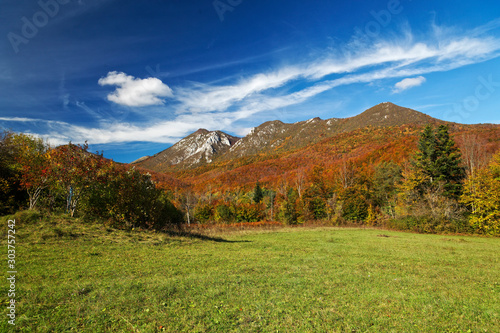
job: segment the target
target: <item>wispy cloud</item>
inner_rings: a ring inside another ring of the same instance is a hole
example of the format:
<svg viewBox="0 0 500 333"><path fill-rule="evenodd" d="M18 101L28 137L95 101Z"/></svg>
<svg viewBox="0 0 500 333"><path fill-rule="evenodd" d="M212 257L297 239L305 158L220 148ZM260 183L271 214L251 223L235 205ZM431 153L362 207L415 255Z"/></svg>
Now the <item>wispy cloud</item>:
<svg viewBox="0 0 500 333"><path fill-rule="evenodd" d="M89 140L93 143L104 143L142 141L172 143L200 127L234 131L237 120L248 119L253 115L303 103L327 91L341 86L372 83L378 81L387 82L388 91L399 92L423 84L425 80L424 75L436 72L445 72L468 65L483 62L500 56L500 39L486 34L500 26L499 20L460 34L450 29L445 31L434 27L434 34L426 39L420 39L409 31L405 31L399 40L378 40L372 45L362 45L357 43L342 55L331 53L320 59L280 67L270 71L252 74L225 84L211 83L194 83L176 86L172 89L157 78L140 79L120 72L111 72L97 82L102 86L108 85L117 86L115 91L108 95L108 99L117 104L131 107L158 105L164 110L163 115L159 112L141 124L103 122L101 128L88 128L67 124L53 123L50 130L44 134L56 142L79 141ZM166 113L174 119L169 120L161 117ZM165 98L169 98L169 103L165 104ZM400 80L396 84L391 80Z"/></svg>
<svg viewBox="0 0 500 333"><path fill-rule="evenodd" d="M177 97L180 104L177 109L183 112L202 112L226 110L232 107L244 109L250 106L256 107L256 99L260 99L260 104L277 107L291 105L289 99L301 94L294 93L279 96L278 100L283 101L283 105L276 105L276 94L267 91L284 86L295 81L302 80L309 86L302 92L310 98L326 90L342 85L388 79L445 71L494 58L500 56L500 39L487 36L448 36L426 41L415 41L415 37L406 35L399 41L379 41L373 45L358 46L345 56L330 56L304 64L284 67L267 73L260 73L230 85L216 86L199 84L188 87L181 88ZM345 75L333 81L326 80L329 75ZM401 85L418 82L410 79ZM262 110L270 110L266 107L258 107ZM304 99L297 99L298 104ZM318 93L310 94L311 90Z"/></svg>
<svg viewBox="0 0 500 333"><path fill-rule="evenodd" d="M69 124L68 123L60 121L48 120L32 118L22 117L0 117L0 121L12 122L33 123L44 123L48 125L61 125L65 126Z"/></svg>

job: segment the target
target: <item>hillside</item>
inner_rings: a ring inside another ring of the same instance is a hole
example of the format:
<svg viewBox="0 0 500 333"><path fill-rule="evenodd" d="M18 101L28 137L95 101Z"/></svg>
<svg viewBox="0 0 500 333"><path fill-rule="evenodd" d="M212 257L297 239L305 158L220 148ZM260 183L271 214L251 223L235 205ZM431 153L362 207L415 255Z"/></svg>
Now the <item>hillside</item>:
<svg viewBox="0 0 500 333"><path fill-rule="evenodd" d="M279 121L267 122L253 129L247 136L243 138L236 144L225 154L221 158L227 160L239 157L249 156L257 153L282 152L307 146L318 142L326 138L369 126L382 127L408 125L440 124L445 122L433 118L420 112L407 108L401 107L392 103L385 102L371 108L356 116L348 118L333 118L325 120L318 118L314 118L292 124L285 124Z"/></svg>
<svg viewBox="0 0 500 333"><path fill-rule="evenodd" d="M300 174L309 174L314 167L319 166L325 170L324 175L327 179L333 179L343 163L350 161L364 168L369 169L383 161L392 161L400 164L407 160L414 153L419 136L423 129L423 125L403 125L386 127L367 127L348 132L338 134L314 144L288 152L261 154L219 162L192 170L185 170L174 175L193 185L201 191L208 187L229 189L241 187L251 189L257 181L272 186L276 186L284 181L293 184ZM451 130L460 148L463 144L461 139L465 135L475 135L482 142L487 153L491 154L500 148L500 125L452 125Z"/></svg>
<svg viewBox="0 0 500 333"><path fill-rule="evenodd" d="M151 157L140 159L135 163L145 168L159 172L175 171L191 169L219 161L229 161L234 159L248 157L258 154L281 153L292 151L317 143L324 139L366 127L383 127L409 125L439 124L444 122L414 110L386 102L371 108L356 116L348 118L333 118L325 120L315 118L290 124L277 120L264 123L252 129L248 135L240 139L219 131L211 132L201 129L183 139L171 147Z"/></svg>
<svg viewBox="0 0 500 333"><path fill-rule="evenodd" d="M207 188L222 190L240 188L251 189L257 181L270 186L277 186L282 182L294 183L298 177L309 174L314 167L324 168L324 178L332 180L342 165L348 161L360 166L368 172L371 167L383 161L392 161L402 165L415 151L417 139L426 124L447 124L459 147L463 146L463 135L475 135L489 155L500 148L500 125L465 125L447 122L433 118L420 112L390 103L382 103L367 110L356 116L342 119L336 118L325 120L317 118L291 124L275 121L267 122L255 128L245 138L237 139L210 155L211 150L200 150L200 147L209 147L205 144L193 144L193 142L202 143L215 132L197 131L170 148L138 164L142 167L159 173L166 172L171 178L180 180L184 187L190 184L197 191L203 191ZM172 162L181 161L176 166Z"/></svg>

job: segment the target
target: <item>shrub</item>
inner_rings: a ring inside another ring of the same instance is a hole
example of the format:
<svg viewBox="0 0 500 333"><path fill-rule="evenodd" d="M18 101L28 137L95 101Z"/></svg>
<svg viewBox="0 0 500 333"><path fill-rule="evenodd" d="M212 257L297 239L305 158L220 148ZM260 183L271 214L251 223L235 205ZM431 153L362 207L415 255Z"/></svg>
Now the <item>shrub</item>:
<svg viewBox="0 0 500 333"><path fill-rule="evenodd" d="M287 200L283 200L279 206L278 215L278 220L286 224L290 225L297 224L298 222L298 214L297 212L295 203L290 198Z"/></svg>
<svg viewBox="0 0 500 333"><path fill-rule="evenodd" d="M40 211L31 209L32 210L24 210L16 212L14 215L8 216L7 217L8 219L12 219L16 221L16 224L22 224L24 225L29 224L33 224L37 222L38 222L44 218L44 214Z"/></svg>
<svg viewBox="0 0 500 333"><path fill-rule="evenodd" d="M195 207L195 212L194 216L195 220L196 220L201 223L205 223L210 221L213 220L214 212L213 206L209 204L203 203L205 204L201 203Z"/></svg>
<svg viewBox="0 0 500 333"><path fill-rule="evenodd" d="M355 187L351 187L346 189L342 195L343 203L343 219L350 221L364 221L368 215L368 210L369 206L365 199L364 195Z"/></svg>
<svg viewBox="0 0 500 333"><path fill-rule="evenodd" d="M105 173L105 181L92 184L92 189L84 199L82 205L82 212L89 217L97 217L109 220L109 223L117 226L150 228L161 229L168 225L182 223L182 215L168 199L165 193L161 190L157 189L150 175L142 174L138 171L134 169L128 169L122 166L110 165Z"/></svg>
<svg viewBox="0 0 500 333"><path fill-rule="evenodd" d="M256 222L262 220L264 216L263 215L264 209L263 204L254 204L244 203L236 206L236 216L237 222Z"/></svg>
<svg viewBox="0 0 500 333"><path fill-rule="evenodd" d="M217 223L230 223L234 221L235 219L235 213L234 209L230 204L226 203L220 203L215 206L214 217L214 218Z"/></svg>
<svg viewBox="0 0 500 333"><path fill-rule="evenodd" d="M422 233L443 233L447 232L456 233L469 233L472 231L465 218L439 219L429 216L408 216L387 221L387 227L398 230Z"/></svg>

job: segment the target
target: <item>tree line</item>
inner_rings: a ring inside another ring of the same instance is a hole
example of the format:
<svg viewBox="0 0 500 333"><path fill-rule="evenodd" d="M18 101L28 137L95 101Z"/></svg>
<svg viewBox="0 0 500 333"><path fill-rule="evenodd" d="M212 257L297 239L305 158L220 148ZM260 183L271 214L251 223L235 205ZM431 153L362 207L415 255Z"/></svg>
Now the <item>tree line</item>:
<svg viewBox="0 0 500 333"><path fill-rule="evenodd" d="M290 225L311 222L335 225L357 225L382 226L396 229L430 233L443 232L481 233L495 235L500 234L500 152L488 157L479 138L473 135L464 135L460 150L450 135L448 126L442 125L436 128L428 126L423 129L415 151L409 160L396 161L388 160L376 164L344 157L333 170L317 165L312 168L295 170L294 177L285 177L278 183L268 184L256 182L253 189L213 187L194 191L195 187L173 181L165 175L149 173L105 159L101 155L88 152L88 146L70 144L52 149L40 139L28 135L3 132L0 143L0 214L6 214L22 208L43 209L103 220L124 227L163 228L170 225L189 224L222 224L263 221L278 221Z"/></svg>

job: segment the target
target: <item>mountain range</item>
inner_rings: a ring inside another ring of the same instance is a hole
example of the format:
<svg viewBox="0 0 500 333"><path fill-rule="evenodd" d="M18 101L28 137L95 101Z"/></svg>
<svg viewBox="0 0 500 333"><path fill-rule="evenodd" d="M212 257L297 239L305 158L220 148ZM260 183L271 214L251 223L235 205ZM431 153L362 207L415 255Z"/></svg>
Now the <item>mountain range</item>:
<svg viewBox="0 0 500 333"><path fill-rule="evenodd" d="M425 125L448 125L451 134L461 149L471 140L488 155L500 149L500 125L490 124L465 125L436 119L418 111L386 102L377 105L353 117L326 119L315 118L294 123L284 123L278 120L266 122L254 128L242 139L220 131L211 131L200 129L168 148L152 156L143 158L133 163L138 167L151 171L158 176L167 179L166 184L182 184L200 192L205 191L209 188L216 191L225 190L251 189L258 182L267 186L281 186L285 184L292 184L303 175L311 175L314 168L322 167L324 177L331 179L347 164L352 164L362 168L372 168L382 162L394 162L401 165L407 162L416 149L418 139Z"/></svg>
<svg viewBox="0 0 500 333"><path fill-rule="evenodd" d="M318 142L326 138L339 134L370 126L379 127L399 126L411 124L415 125L436 124L446 123L417 111L399 106L389 102L385 102L377 105L356 116L348 118L333 118L325 120L315 118L294 123L284 123L278 120L266 122L252 129L247 136L241 138L230 135L221 131L209 131L205 129L200 129L181 140L172 146L152 156L143 157L132 163L147 169L160 172L184 170L194 168L217 161L229 160L259 154L272 152L276 153L301 148Z"/></svg>

